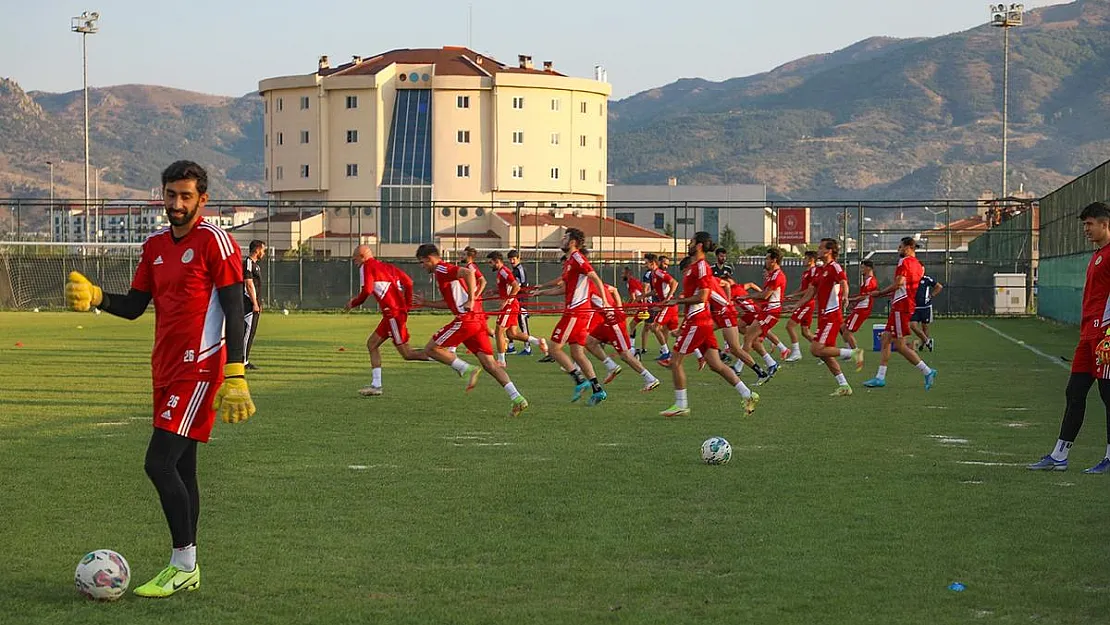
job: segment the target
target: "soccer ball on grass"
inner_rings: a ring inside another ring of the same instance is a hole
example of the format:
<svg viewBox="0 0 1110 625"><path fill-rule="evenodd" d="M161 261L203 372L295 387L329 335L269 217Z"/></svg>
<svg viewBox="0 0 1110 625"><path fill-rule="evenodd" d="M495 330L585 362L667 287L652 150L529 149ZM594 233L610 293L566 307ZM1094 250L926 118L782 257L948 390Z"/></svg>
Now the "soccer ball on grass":
<svg viewBox="0 0 1110 625"><path fill-rule="evenodd" d="M731 457L731 445L726 439L719 437L712 437L703 442L701 449L701 455L702 459L706 464L715 465L719 465L727 463Z"/></svg>
<svg viewBox="0 0 1110 625"><path fill-rule="evenodd" d="M91 599L105 601L113 601L121 597L127 590L130 578L130 568L123 556L114 551L104 549L91 552L83 557L76 568L74 580L77 591Z"/></svg>

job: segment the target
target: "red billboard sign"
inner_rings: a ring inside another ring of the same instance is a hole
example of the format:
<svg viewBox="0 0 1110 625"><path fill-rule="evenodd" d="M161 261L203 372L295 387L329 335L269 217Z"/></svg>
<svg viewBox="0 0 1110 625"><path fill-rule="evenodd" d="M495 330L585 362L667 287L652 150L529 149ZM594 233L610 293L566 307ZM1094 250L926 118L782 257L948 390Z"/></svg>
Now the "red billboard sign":
<svg viewBox="0 0 1110 625"><path fill-rule="evenodd" d="M797 244L804 245L809 243L809 208L780 208L777 212L777 226L778 230L777 243L782 244Z"/></svg>

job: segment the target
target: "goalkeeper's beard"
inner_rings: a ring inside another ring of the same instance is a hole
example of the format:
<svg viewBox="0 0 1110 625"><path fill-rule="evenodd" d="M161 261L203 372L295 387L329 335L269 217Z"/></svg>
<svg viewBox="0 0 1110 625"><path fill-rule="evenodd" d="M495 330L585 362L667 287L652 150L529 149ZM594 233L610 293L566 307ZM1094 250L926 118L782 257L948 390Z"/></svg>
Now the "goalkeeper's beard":
<svg viewBox="0 0 1110 625"><path fill-rule="evenodd" d="M184 217L176 217L173 211L167 207L166 214L169 221L172 226L179 227L185 226L192 222L196 215L199 209L199 202L198 205L186 210Z"/></svg>

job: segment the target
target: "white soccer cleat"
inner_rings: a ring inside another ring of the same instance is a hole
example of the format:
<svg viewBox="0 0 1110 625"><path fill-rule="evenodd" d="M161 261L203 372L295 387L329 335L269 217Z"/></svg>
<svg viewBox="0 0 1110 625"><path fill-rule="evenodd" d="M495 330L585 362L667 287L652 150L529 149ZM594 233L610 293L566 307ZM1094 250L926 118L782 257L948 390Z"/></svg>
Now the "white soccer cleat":
<svg viewBox="0 0 1110 625"><path fill-rule="evenodd" d="M382 387L378 386L369 385L359 390L359 395L365 397L380 396L384 393Z"/></svg>

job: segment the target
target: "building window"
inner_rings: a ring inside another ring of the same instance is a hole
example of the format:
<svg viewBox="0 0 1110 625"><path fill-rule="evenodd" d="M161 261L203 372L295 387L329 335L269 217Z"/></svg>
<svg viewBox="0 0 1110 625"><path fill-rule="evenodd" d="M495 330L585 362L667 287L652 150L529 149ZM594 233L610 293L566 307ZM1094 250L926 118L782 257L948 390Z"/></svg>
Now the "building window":
<svg viewBox="0 0 1110 625"><path fill-rule="evenodd" d="M278 98L276 102L276 110L280 112L281 111L283 111L283 98Z"/></svg>
<svg viewBox="0 0 1110 625"><path fill-rule="evenodd" d="M585 135L580 135L580 147L586 147L587 143L587 136Z"/></svg>
<svg viewBox="0 0 1110 625"><path fill-rule="evenodd" d="M603 182L603 172L600 170L598 170L598 174L597 179L598 177L598 182L601 183Z"/></svg>
<svg viewBox="0 0 1110 625"><path fill-rule="evenodd" d="M464 144L470 144L470 130L457 130L457 143Z"/></svg>
<svg viewBox="0 0 1110 625"><path fill-rule="evenodd" d="M305 164L300 166L300 178L309 178L309 165Z"/></svg>
<svg viewBox="0 0 1110 625"><path fill-rule="evenodd" d="M555 167L556 168L551 168L550 175L552 180L558 180L559 178L559 168Z"/></svg>
<svg viewBox="0 0 1110 625"><path fill-rule="evenodd" d="M457 96L457 108L462 109L468 109L470 106L470 100L469 96L459 95L461 96Z"/></svg>
<svg viewBox="0 0 1110 625"><path fill-rule="evenodd" d="M300 144L309 144L309 131L303 129L300 133Z"/></svg>
<svg viewBox="0 0 1110 625"><path fill-rule="evenodd" d="M560 109L560 103L559 99L552 99L551 102L551 110L555 112L559 111Z"/></svg>
<svg viewBox="0 0 1110 625"><path fill-rule="evenodd" d="M310 98L307 96L302 96L300 99L300 110L308 110L309 106Z"/></svg>
<svg viewBox="0 0 1110 625"><path fill-rule="evenodd" d="M268 168L264 168L264 179L269 180L270 175L269 172L269 168L267 167Z"/></svg>
<svg viewBox="0 0 1110 625"><path fill-rule="evenodd" d="M599 116L604 116L604 103L599 103Z"/></svg>
<svg viewBox="0 0 1110 625"><path fill-rule="evenodd" d="M681 217L676 219L676 224L681 225L695 225L695 218L691 217Z"/></svg>
<svg viewBox="0 0 1110 625"><path fill-rule="evenodd" d="M283 133L278 131L277 136L277 145L280 145L279 146L284 144L283 137Z"/></svg>
<svg viewBox="0 0 1110 625"><path fill-rule="evenodd" d="M514 144L523 144L524 140L524 135L523 131L514 131L513 133L512 140Z"/></svg>
<svg viewBox="0 0 1110 625"><path fill-rule="evenodd" d="M346 139L347 143L358 143L358 130L348 130L346 134Z"/></svg>
<svg viewBox="0 0 1110 625"><path fill-rule="evenodd" d="M524 108L524 97L520 96L516 96L518 97L513 97L512 103L512 107L519 110Z"/></svg>
<svg viewBox="0 0 1110 625"><path fill-rule="evenodd" d="M599 149L603 149L603 137L599 136L598 139L598 145Z"/></svg>
<svg viewBox="0 0 1110 625"><path fill-rule="evenodd" d="M635 224L635 213L629 212L616 212L615 215L615 219L631 224Z"/></svg>
<svg viewBox="0 0 1110 625"><path fill-rule="evenodd" d="M456 174L458 178L470 178L470 165L457 165L457 174Z"/></svg>
<svg viewBox="0 0 1110 625"><path fill-rule="evenodd" d="M346 177L358 177L358 164L346 164Z"/></svg>
<svg viewBox="0 0 1110 625"><path fill-rule="evenodd" d="M516 179L523 179L523 167L519 165L513 167L512 172L512 177Z"/></svg>
<svg viewBox="0 0 1110 625"><path fill-rule="evenodd" d="M358 96L348 95L346 98L346 109L358 109Z"/></svg>
<svg viewBox="0 0 1110 625"><path fill-rule="evenodd" d="M282 180L283 178L283 166L276 166L275 169L275 179L278 180Z"/></svg>
<svg viewBox="0 0 1110 625"><path fill-rule="evenodd" d="M264 147L268 147L269 146L268 135L264 135Z"/></svg>
<svg viewBox="0 0 1110 625"><path fill-rule="evenodd" d="M560 141L560 133L552 133L551 136L551 144L556 146L559 145Z"/></svg>
<svg viewBox="0 0 1110 625"><path fill-rule="evenodd" d="M580 172L580 179L581 181L585 181L587 177L587 170L585 169L581 169Z"/></svg>
<svg viewBox="0 0 1110 625"><path fill-rule="evenodd" d="M269 101L267 100L268 101L264 101L264 114L269 114Z"/></svg>
<svg viewBox="0 0 1110 625"><path fill-rule="evenodd" d="M585 102L581 102L580 105L580 112L584 114L587 113L587 103Z"/></svg>
<svg viewBox="0 0 1110 625"><path fill-rule="evenodd" d="M654 213L654 217L653 228L660 230L664 229L665 225L665 214L660 212Z"/></svg>

